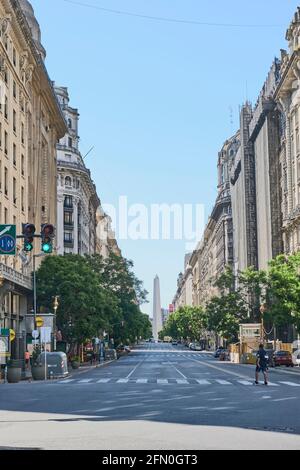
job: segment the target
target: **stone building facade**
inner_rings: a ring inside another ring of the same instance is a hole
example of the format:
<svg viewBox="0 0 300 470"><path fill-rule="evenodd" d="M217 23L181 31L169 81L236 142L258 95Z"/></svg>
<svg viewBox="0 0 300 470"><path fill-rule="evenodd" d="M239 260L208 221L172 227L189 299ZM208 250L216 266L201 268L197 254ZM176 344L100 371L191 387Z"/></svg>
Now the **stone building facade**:
<svg viewBox="0 0 300 470"><path fill-rule="evenodd" d="M79 143L78 126L79 114L77 109L73 108L69 105L69 100L68 89L64 87L55 87L56 94L62 110L64 114L68 129L67 133L61 138L57 147L57 186L58 204L57 208L58 214L57 234L58 254L72 253L77 254L94 254L96 250L97 236L96 238L97 218L96 214L100 203L95 186L91 178L90 170L86 168L85 164L79 149Z"/></svg>
<svg viewBox="0 0 300 470"><path fill-rule="evenodd" d="M0 4L0 212L0 224L16 224L18 235L22 230L22 224L29 222L34 224L38 234L41 224L47 222L56 224L56 142L66 131L66 126L44 63L45 51L41 43L41 33L32 8L28 0L2 0ZM30 273L32 269L32 252L30 255L1 257L0 262L1 285L0 292L0 326L14 329L23 334L24 330L24 317L28 310L32 287ZM22 241L17 246L18 254L22 255ZM34 253L41 250L36 241Z"/></svg>
<svg viewBox="0 0 300 470"><path fill-rule="evenodd" d="M284 252L288 254L292 253L300 249L300 133L299 122L300 118L299 114L300 108L300 8L298 8L286 34L286 38L289 44L289 52L282 51L281 61L280 78L278 85L274 94L274 98L280 112L280 120L279 135L280 143L281 191L282 231L283 235Z"/></svg>

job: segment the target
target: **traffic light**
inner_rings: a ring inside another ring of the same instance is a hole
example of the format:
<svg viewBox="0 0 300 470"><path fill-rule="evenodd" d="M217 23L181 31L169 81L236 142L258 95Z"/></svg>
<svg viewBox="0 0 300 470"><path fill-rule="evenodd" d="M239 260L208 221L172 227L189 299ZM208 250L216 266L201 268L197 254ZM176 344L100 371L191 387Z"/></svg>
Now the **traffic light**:
<svg viewBox="0 0 300 470"><path fill-rule="evenodd" d="M24 239L24 243L23 250L26 252L31 252L33 249L33 242L36 228L35 227L33 224L22 224L22 232Z"/></svg>
<svg viewBox="0 0 300 470"><path fill-rule="evenodd" d="M51 254L53 249L52 242L53 242L54 234L54 226L50 224L45 224L41 225L41 235L42 243L41 248L43 252L47 254Z"/></svg>

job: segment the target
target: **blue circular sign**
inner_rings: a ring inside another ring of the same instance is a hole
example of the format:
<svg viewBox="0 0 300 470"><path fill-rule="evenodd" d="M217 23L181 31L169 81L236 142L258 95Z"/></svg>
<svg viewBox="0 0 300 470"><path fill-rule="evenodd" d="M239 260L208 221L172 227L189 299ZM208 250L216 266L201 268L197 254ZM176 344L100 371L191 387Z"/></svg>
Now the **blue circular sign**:
<svg viewBox="0 0 300 470"><path fill-rule="evenodd" d="M12 236L8 235L4 235L0 237L0 249L1 251L9 253L14 251L15 249L15 240Z"/></svg>

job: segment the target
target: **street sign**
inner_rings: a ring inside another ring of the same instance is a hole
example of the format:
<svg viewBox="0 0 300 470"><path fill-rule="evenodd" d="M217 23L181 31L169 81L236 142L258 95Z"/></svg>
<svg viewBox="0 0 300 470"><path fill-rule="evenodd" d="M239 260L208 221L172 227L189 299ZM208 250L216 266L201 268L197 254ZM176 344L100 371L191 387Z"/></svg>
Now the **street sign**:
<svg viewBox="0 0 300 470"><path fill-rule="evenodd" d="M16 225L0 225L0 255L15 255L16 253Z"/></svg>
<svg viewBox="0 0 300 470"><path fill-rule="evenodd" d="M39 337L39 331L37 330L33 330L32 332L32 336L35 340L36 339Z"/></svg>
<svg viewBox="0 0 300 470"><path fill-rule="evenodd" d="M11 342L15 339L16 335L15 331L12 329L10 329L10 340Z"/></svg>
<svg viewBox="0 0 300 470"><path fill-rule="evenodd" d="M41 337L41 343L50 343L51 341L51 327L43 327L40 329Z"/></svg>
<svg viewBox="0 0 300 470"><path fill-rule="evenodd" d="M39 327L43 327L44 323L44 321L42 317L36 317L36 326Z"/></svg>

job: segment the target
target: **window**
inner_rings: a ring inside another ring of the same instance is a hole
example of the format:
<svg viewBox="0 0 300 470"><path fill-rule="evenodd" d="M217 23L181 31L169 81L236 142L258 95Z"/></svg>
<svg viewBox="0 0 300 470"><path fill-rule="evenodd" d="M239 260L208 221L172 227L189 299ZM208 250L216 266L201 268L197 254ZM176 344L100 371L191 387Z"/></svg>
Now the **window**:
<svg viewBox="0 0 300 470"><path fill-rule="evenodd" d="M6 207L4 210L4 224L7 224L8 222L8 210Z"/></svg>
<svg viewBox="0 0 300 470"><path fill-rule="evenodd" d="M24 123L21 123L21 141L23 145L24 143Z"/></svg>
<svg viewBox="0 0 300 470"><path fill-rule="evenodd" d="M4 75L4 80L7 85L8 83L8 72L9 71L5 70Z"/></svg>
<svg viewBox="0 0 300 470"><path fill-rule="evenodd" d="M65 211L64 214L64 224L69 225L73 224L73 216L72 212Z"/></svg>
<svg viewBox="0 0 300 470"><path fill-rule="evenodd" d="M8 170L5 166L4 171L4 192L7 197L8 194Z"/></svg>
<svg viewBox="0 0 300 470"><path fill-rule="evenodd" d="M24 156L22 153L21 158L21 173L23 177L24 175Z"/></svg>
<svg viewBox="0 0 300 470"><path fill-rule="evenodd" d="M26 211L25 210L24 205L24 187L21 187L21 204L22 212Z"/></svg>
<svg viewBox="0 0 300 470"><path fill-rule="evenodd" d="M8 134L5 130L4 137L4 152L6 156L8 153Z"/></svg>
<svg viewBox="0 0 300 470"><path fill-rule="evenodd" d="M70 232L64 232L64 241L68 243L72 243L72 233Z"/></svg>
<svg viewBox="0 0 300 470"><path fill-rule="evenodd" d="M72 121L69 117L68 122L68 128L70 128L71 130L72 126Z"/></svg>
<svg viewBox="0 0 300 470"><path fill-rule="evenodd" d="M71 137L69 137L68 140L68 146L71 148L73 145L73 141Z"/></svg>
<svg viewBox="0 0 300 470"><path fill-rule="evenodd" d="M17 179L13 178L13 202L15 205L17 201L16 192L16 180Z"/></svg>
<svg viewBox="0 0 300 470"><path fill-rule="evenodd" d="M65 185L68 186L72 186L72 181L70 176L67 176L65 179Z"/></svg>
<svg viewBox="0 0 300 470"><path fill-rule="evenodd" d="M13 130L16 134L16 112L17 111L13 110Z"/></svg>
<svg viewBox="0 0 300 470"><path fill-rule="evenodd" d="M13 81L13 96L16 100L17 94L17 92L16 83L17 82Z"/></svg>
<svg viewBox="0 0 300 470"><path fill-rule="evenodd" d="M16 156L16 144L13 144L13 165L16 166L17 159Z"/></svg>
<svg viewBox="0 0 300 470"><path fill-rule="evenodd" d="M64 205L64 207L71 208L73 207L73 203L72 196L65 196Z"/></svg>
<svg viewBox="0 0 300 470"><path fill-rule="evenodd" d="M16 51L14 47L13 49L13 63L15 67L16 65Z"/></svg>
<svg viewBox="0 0 300 470"><path fill-rule="evenodd" d="M8 99L6 95L5 98L4 111L4 115L7 120L8 117Z"/></svg>

